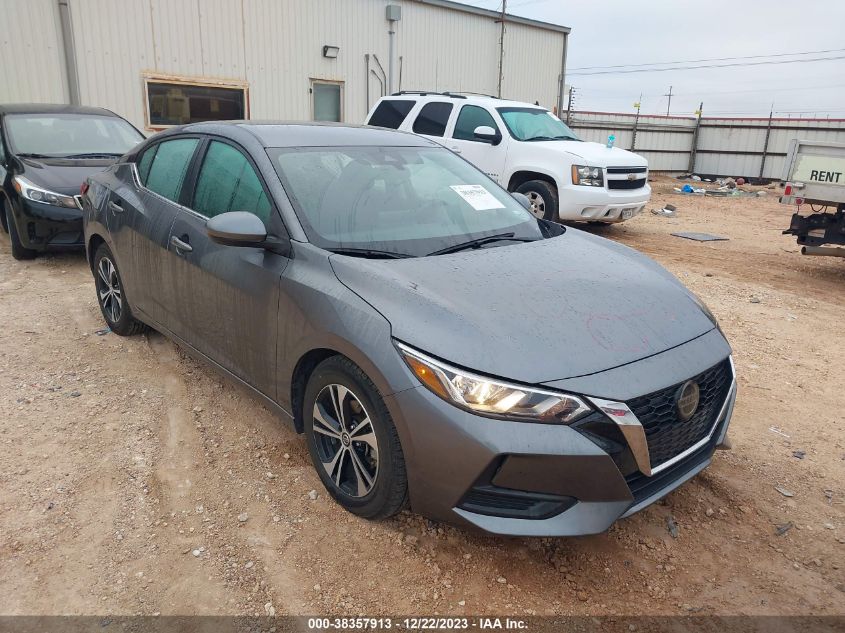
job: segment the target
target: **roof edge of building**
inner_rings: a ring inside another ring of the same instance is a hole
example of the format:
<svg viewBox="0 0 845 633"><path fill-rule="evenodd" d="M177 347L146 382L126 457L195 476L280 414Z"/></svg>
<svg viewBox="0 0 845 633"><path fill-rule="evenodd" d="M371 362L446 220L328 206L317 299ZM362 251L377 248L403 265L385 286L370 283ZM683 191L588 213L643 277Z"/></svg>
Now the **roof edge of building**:
<svg viewBox="0 0 845 633"><path fill-rule="evenodd" d="M422 4L426 4L483 16L495 19L500 19L501 13L497 11L487 9L466 4L452 0L410 0ZM507 14L507 21L526 25L567 34L571 32L571 28L565 26L543 21Z"/></svg>

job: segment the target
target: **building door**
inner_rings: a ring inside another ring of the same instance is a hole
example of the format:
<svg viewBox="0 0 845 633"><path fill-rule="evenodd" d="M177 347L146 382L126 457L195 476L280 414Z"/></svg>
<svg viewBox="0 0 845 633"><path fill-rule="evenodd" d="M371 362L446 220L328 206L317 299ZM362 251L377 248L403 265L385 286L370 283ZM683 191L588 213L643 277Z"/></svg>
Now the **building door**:
<svg viewBox="0 0 845 633"><path fill-rule="evenodd" d="M343 120L343 82L312 80L311 84L312 102L312 119L315 121L330 121L339 122Z"/></svg>

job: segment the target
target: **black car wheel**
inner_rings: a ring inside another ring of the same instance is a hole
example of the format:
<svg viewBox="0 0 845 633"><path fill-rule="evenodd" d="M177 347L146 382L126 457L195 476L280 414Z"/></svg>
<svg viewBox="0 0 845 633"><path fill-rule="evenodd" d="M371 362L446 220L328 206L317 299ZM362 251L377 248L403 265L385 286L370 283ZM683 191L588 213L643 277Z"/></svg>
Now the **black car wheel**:
<svg viewBox="0 0 845 633"><path fill-rule="evenodd" d="M313 464L326 489L339 504L355 514L368 519L383 519L400 511L407 502L407 478L403 454L397 432L390 415L376 387L361 369L347 358L335 355L316 367L306 386L303 409L304 425Z"/></svg>
<svg viewBox="0 0 845 633"><path fill-rule="evenodd" d="M101 244L95 253L93 270L95 281L98 302L104 318L112 331L119 335L126 336L140 333L146 330L146 325L135 319L125 293L119 273L112 253L106 244Z"/></svg>
<svg viewBox="0 0 845 633"><path fill-rule="evenodd" d="M12 255L14 259L22 261L34 259L38 251L24 247L20 239L16 224L12 215L11 208L9 201L4 199L3 202L6 227L10 237Z"/></svg>
<svg viewBox="0 0 845 633"><path fill-rule="evenodd" d="M556 188L553 184L540 180L532 180L524 183L516 188L516 192L524 194L528 198L531 203L530 211L536 218L552 221L558 221L558 194Z"/></svg>

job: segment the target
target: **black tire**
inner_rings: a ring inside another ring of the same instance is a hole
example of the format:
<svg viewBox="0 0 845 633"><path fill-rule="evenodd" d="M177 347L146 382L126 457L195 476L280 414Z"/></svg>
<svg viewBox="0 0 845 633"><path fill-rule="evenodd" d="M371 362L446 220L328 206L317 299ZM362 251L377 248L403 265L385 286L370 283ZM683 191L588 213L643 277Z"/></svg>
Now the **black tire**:
<svg viewBox="0 0 845 633"><path fill-rule="evenodd" d="M36 258L38 251L24 247L20 239L16 224L12 215L11 208L9 201L4 199L3 203L4 207L5 220L10 239L11 247L11 251L13 258L20 261L31 260Z"/></svg>
<svg viewBox="0 0 845 633"><path fill-rule="evenodd" d="M147 330L147 326L135 318L130 307L114 257L107 245L103 243L97 249L94 256L93 272L98 303L102 314L111 331L122 336L129 336L141 333Z"/></svg>
<svg viewBox="0 0 845 633"><path fill-rule="evenodd" d="M524 183L517 187L515 191L526 195L532 203L532 207L531 212L536 218L558 222L558 193L556 187L551 183L541 180L531 180Z"/></svg>
<svg viewBox="0 0 845 633"><path fill-rule="evenodd" d="M319 364L309 378L304 394L303 413L304 428L313 465L324 486L334 500L347 510L366 519L384 519L397 513L407 504L408 494L406 467L399 437L388 410L375 385L359 367L343 356L334 356ZM315 408L319 398L323 410L333 424L328 428L315 420ZM332 417L338 411L334 405L340 392L339 386L349 391L341 396L342 424ZM375 468L373 462L372 435L375 439ZM329 429L339 428L334 437L325 432ZM372 482L361 475L361 467ZM355 440L358 436L368 441ZM332 454L340 456L333 460ZM328 468L333 468L331 477Z"/></svg>

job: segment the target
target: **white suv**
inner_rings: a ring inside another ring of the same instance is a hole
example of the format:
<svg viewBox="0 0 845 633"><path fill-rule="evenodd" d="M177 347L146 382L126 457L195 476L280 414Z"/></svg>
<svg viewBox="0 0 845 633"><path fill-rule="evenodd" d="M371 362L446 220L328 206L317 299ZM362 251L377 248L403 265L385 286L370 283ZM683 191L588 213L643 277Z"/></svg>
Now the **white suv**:
<svg viewBox="0 0 845 633"><path fill-rule="evenodd" d="M404 92L379 99L368 115L366 124L412 132L433 140L460 154L510 191L525 194L531 200L533 213L542 219L610 223L624 221L640 213L650 198L647 161L637 154L597 143L580 141L570 128L549 111L539 106L485 96L451 93Z"/></svg>

